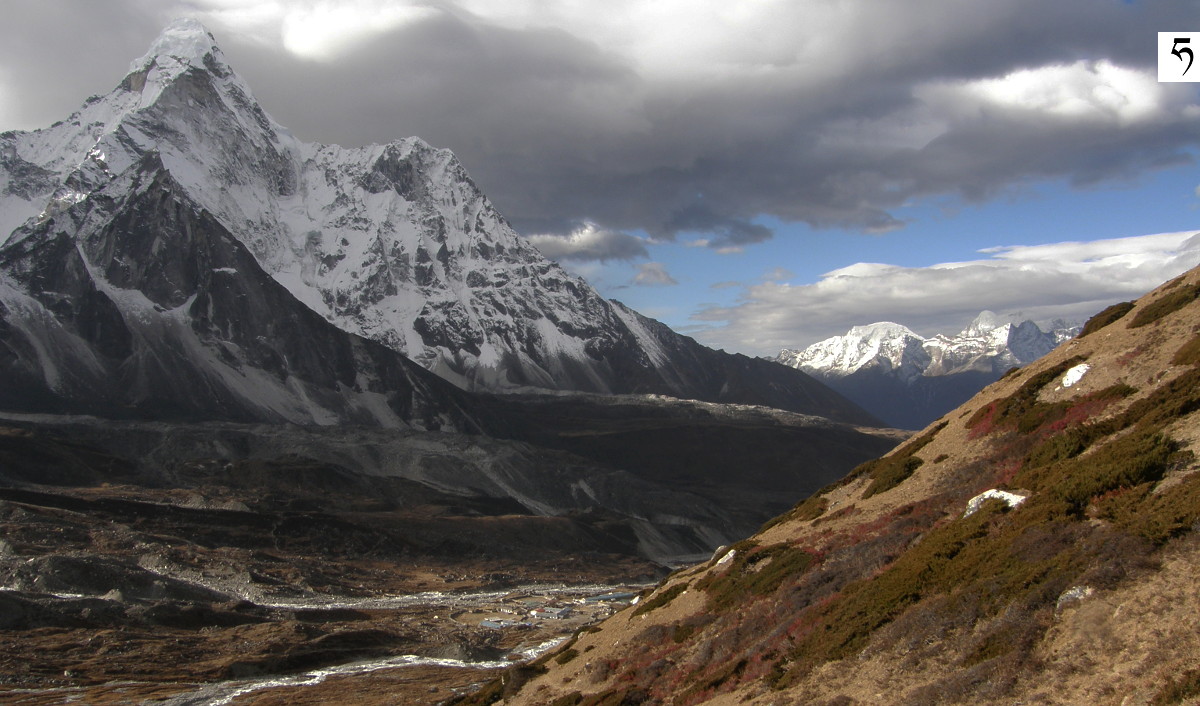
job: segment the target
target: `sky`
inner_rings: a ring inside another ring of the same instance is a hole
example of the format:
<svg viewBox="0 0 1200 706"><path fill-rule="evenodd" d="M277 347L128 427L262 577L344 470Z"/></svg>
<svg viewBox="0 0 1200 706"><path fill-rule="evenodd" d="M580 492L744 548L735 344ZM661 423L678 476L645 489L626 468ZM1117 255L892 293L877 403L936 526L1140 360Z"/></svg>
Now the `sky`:
<svg viewBox="0 0 1200 706"><path fill-rule="evenodd" d="M0 130L39 128L70 115L87 96L112 90L167 23L183 15L202 20L267 112L303 140L354 146L416 136L453 152L516 230L602 292L708 345L750 355L774 356L876 320L903 323L922 335L958 332L983 309L1041 322L1084 319L1111 303L1135 298L1200 261L1200 83L1158 82L1158 32L1200 32L1200 0L602 0L0 0Z"/></svg>

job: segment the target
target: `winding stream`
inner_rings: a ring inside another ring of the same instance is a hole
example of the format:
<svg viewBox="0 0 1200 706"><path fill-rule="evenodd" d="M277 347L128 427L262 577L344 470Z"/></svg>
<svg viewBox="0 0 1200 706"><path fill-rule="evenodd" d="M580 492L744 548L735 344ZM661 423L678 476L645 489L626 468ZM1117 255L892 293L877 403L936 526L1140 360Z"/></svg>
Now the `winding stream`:
<svg viewBox="0 0 1200 706"><path fill-rule="evenodd" d="M153 703L163 706L222 706L245 694L271 689L316 686L331 677L360 675L382 670L412 667L434 667L496 670L536 658L560 646L569 637L558 636L535 645L511 651L500 659L474 661L413 655L401 655L325 667L298 674L235 679L199 685L178 685L189 690ZM250 599L256 605L267 608L290 610L320 610L335 609L390 610L423 607L454 610L477 608L500 602L507 597L526 595L565 599L592 598L608 595L629 595L628 591L637 589L628 584L618 585L593 584L575 585L541 583L520 585L500 590L461 592L431 591L404 595L371 597L309 595L301 598ZM14 690L8 693L45 696L58 694L66 701L87 700L87 687L61 687L48 689ZM79 594L46 594L61 599L72 599L92 597ZM14 587L0 587L0 591L19 590ZM194 579L188 582L203 585Z"/></svg>
<svg viewBox="0 0 1200 706"><path fill-rule="evenodd" d="M358 675L385 669L420 666L432 666L454 668L499 669L515 664L511 659L474 662L443 658L432 658L413 655L403 655L393 657L322 668L298 675L265 678L253 680L238 680L209 684L187 693L159 702L163 706L223 706L239 696L257 691L274 688L315 686L331 676ZM559 637L522 651L509 654L519 661L535 659L563 643L568 638Z"/></svg>

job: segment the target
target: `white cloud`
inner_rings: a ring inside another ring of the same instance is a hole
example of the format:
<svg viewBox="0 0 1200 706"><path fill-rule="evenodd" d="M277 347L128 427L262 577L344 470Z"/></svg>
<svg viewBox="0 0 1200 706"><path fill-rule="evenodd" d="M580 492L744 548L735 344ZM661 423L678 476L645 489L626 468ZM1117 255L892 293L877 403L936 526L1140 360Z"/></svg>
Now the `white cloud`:
<svg viewBox="0 0 1200 706"><path fill-rule="evenodd" d="M560 261L593 261L606 262L612 260L622 260L627 261L650 257L643 241L637 237L622 232L603 229L593 224L587 224L566 236L550 234L537 234L526 238L547 257Z"/></svg>
<svg viewBox="0 0 1200 706"><path fill-rule="evenodd" d="M792 2L785 0L606 0L105 0L29 0L13 4L0 27L0 64L12 67L0 117L11 127L45 125L70 113L81 95L109 90L153 35L151 27L181 14L207 23L270 114L304 139L346 145L381 143L411 134L454 150L484 191L521 232L566 234L585 218L612 232L643 232L661 240L683 239L725 253L738 253L774 236L761 222L803 223L881 233L902 227L900 206L946 195L982 201L1032 182L1064 180L1076 185L1116 183L1194 159L1200 113L1193 84L1159 84L1144 70L1151 61L1136 37L1189 20L1187 3L1003 0L975 4L951 0Z"/></svg>
<svg viewBox="0 0 1200 706"><path fill-rule="evenodd" d="M383 35L405 25L413 24L438 15L440 11L433 8L376 0L314 2L310 7L291 9L283 17L282 34L284 47L298 55L316 59L330 59L348 47L369 38Z"/></svg>
<svg viewBox="0 0 1200 706"><path fill-rule="evenodd" d="M196 18L202 21L213 31L227 30L236 33L242 37L263 42L278 41L280 34L280 25L287 12L287 3L281 0L269 1L249 0L196 0L195 4L200 8L195 12Z"/></svg>
<svg viewBox="0 0 1200 706"><path fill-rule="evenodd" d="M637 273L633 279L633 284L640 286L668 286L677 285L678 283L669 273L666 268L662 263L654 262L650 262L639 265Z"/></svg>
<svg viewBox="0 0 1200 706"><path fill-rule="evenodd" d="M1082 321L1110 303L1134 298L1200 263L1200 231L1128 238L993 248L983 251L987 259L909 268L879 263L859 263L823 274L816 284L790 285L772 281L746 287L737 305L704 309L692 318L708 325L691 333L705 344L759 355L773 355L783 348L803 347L833 335L842 334L852 326L887 320L901 323L923 335L958 332L983 309L1044 322L1057 318Z"/></svg>
<svg viewBox="0 0 1200 706"><path fill-rule="evenodd" d="M762 275L762 281L767 282L780 282L795 278L795 273L783 267L777 267L769 270Z"/></svg>
<svg viewBox="0 0 1200 706"><path fill-rule="evenodd" d="M7 72L0 66L0 125L7 129L15 128L20 129L27 129L34 126L21 125L20 112L15 107L15 102L11 98L12 92L8 85L7 76ZM1200 192L1200 186L1197 191Z"/></svg>
<svg viewBox="0 0 1200 706"><path fill-rule="evenodd" d="M306 59L327 61L359 43L438 15L442 11L424 4L390 0L220 0L193 0L196 17L214 29L225 29L255 43L279 42L288 52Z"/></svg>
<svg viewBox="0 0 1200 706"><path fill-rule="evenodd" d="M1106 60L1093 62L1080 60L1071 64L1053 64L1015 71L999 77L967 81L930 83L914 88L914 94L935 112L960 117L979 117L996 108L1054 117L1069 121L1086 120L1130 124L1158 117L1176 102L1172 96L1185 94L1167 84L1158 83L1155 73L1123 67Z"/></svg>

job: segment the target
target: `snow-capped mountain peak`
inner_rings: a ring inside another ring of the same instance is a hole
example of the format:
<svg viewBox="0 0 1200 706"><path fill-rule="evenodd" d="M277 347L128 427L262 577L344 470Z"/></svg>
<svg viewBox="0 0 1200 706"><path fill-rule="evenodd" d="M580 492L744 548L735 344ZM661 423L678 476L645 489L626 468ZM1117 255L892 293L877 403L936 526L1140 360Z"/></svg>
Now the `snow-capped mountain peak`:
<svg viewBox="0 0 1200 706"><path fill-rule="evenodd" d="M890 322L878 322L872 324L852 327L845 336L835 336L815 344L802 351L784 350L778 358L779 362L792 367L827 371L831 374L847 375L869 366L882 367L906 378L915 375L920 375L929 361L929 357L923 349L924 339L903 325Z"/></svg>
<svg viewBox="0 0 1200 706"><path fill-rule="evenodd" d="M800 350L784 350L777 359L784 364L803 369L827 378L849 375L870 366L895 371L902 378L911 380L915 376L943 375L966 369L986 369L998 372L1036 360L1073 333L1069 330L1045 333L1032 321L1017 322L989 311L983 311L957 336L938 334L929 338L921 337L905 326L888 322L852 327L844 336L835 336Z"/></svg>
<svg viewBox="0 0 1200 706"><path fill-rule="evenodd" d="M917 336L908 327L891 322L877 322L872 324L855 326L850 329L847 335L870 340L880 340L891 338L910 336Z"/></svg>
<svg viewBox="0 0 1200 706"><path fill-rule="evenodd" d="M203 24L197 20L189 18L179 18L167 25L143 56L130 63L129 73L147 70L154 63L165 71L174 64L178 67L189 66L204 67L207 63L210 69L214 61L224 64L223 55L213 36Z"/></svg>
<svg viewBox="0 0 1200 706"><path fill-rule="evenodd" d="M94 287L122 302L121 288L142 286L145 263L111 260L124 244L97 246L97 231L128 215L108 207L116 203L139 209L138 221L168 228L192 221L156 213L184 202L215 232L226 233L252 256L256 267L302 305L344 333L373 340L461 387L509 391L528 387L595 392L649 392L706 400L765 404L870 422L870 417L806 376L769 363L713 352L653 321L603 299L588 283L567 273L515 233L450 152L415 138L355 148L303 142L269 116L226 62L211 34L198 22L183 19L170 25L108 95L91 98L72 116L40 131L0 133L0 265L23 268L41 241L77 242L88 272L117 279ZM242 338L198 320L191 323L213 338L201 342L217 351L213 371L233 359L231 343ZM161 203L127 197L123 190L150 183L165 184ZM203 262L186 262L176 275L212 285ZM164 245L179 234L139 232L138 237ZM210 269L228 275L251 269L243 265ZM29 359L20 374L34 372L41 363ZM30 279L17 288L33 295L36 288ZM196 289L178 285L180 297ZM118 237L110 228L101 239Z"/></svg>
<svg viewBox="0 0 1200 706"><path fill-rule="evenodd" d="M1012 323L1010 318L998 315L991 311L984 310L958 335L962 338L979 337L985 336L991 332Z"/></svg>
<svg viewBox="0 0 1200 706"><path fill-rule="evenodd" d="M1015 323L1009 318L984 310L957 336L938 334L927 339L898 324L882 323L853 327L844 336L835 336L800 350L782 350L776 361L808 372L888 422L906 428L918 428L952 408L1010 368L1031 363L1080 330L1065 324L1045 333L1032 320Z"/></svg>

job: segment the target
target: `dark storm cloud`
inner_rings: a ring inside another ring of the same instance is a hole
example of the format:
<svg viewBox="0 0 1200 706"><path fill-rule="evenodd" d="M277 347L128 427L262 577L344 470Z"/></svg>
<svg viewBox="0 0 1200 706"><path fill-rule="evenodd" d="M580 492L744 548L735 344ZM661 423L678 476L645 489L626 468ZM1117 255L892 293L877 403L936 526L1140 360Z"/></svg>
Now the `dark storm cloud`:
<svg viewBox="0 0 1200 706"><path fill-rule="evenodd" d="M28 129L45 126L72 113L89 95L106 93L118 84L131 61L141 55L163 26L163 20L156 13L145 11L138 2L96 2L88 0L39 0L35 3L18 0L3 4L3 21L0 25L0 92L0 114L13 124L0 124L0 131L16 127Z"/></svg>
<svg viewBox="0 0 1200 706"><path fill-rule="evenodd" d="M572 17L551 14L555 4L437 2L422 4L425 13L381 33L367 33L322 55L289 52L280 20L245 21L250 3L210 0L188 2L19 0L7 8L0 50L10 91L31 104L6 109L29 128L65 116L85 95L110 88L172 14L200 13L267 110L304 139L354 145L416 135L455 152L483 189L521 232L568 235L584 222L610 233L643 231L661 240L696 232L714 248L739 248L772 237L759 217L880 232L904 226L892 212L912 198L953 193L967 200L990 198L1030 179L1062 179L1084 186L1187 160L1200 138L1195 93L1189 86L1154 83L1154 37L1160 29L1192 26L1197 4L1167 0L1130 3L1104 0L1038 0L782 3L732 7L726 4L666 3L651 6L629 2L572 4ZM280 16L320 3L297 1L259 4ZM358 0L340 4L378 12L401 3ZM600 247L595 258L640 257ZM608 246L635 245L615 238Z"/></svg>

